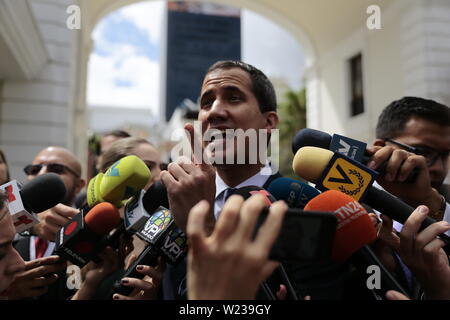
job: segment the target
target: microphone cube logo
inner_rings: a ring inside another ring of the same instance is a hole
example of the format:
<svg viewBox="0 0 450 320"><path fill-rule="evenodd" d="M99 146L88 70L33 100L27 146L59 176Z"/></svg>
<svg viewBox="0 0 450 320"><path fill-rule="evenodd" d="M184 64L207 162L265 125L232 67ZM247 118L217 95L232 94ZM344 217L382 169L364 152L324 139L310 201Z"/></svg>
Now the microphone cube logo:
<svg viewBox="0 0 450 320"><path fill-rule="evenodd" d="M153 214L147 222L144 227L141 233L143 236L151 242L153 242L157 235L161 232L167 228L172 219L171 212L167 209L162 209Z"/></svg>
<svg viewBox="0 0 450 320"><path fill-rule="evenodd" d="M187 246L187 240L185 235L179 228L175 228L167 236L161 249L165 255L166 261L172 264L177 264L180 259L182 258L183 254L186 250Z"/></svg>
<svg viewBox="0 0 450 320"><path fill-rule="evenodd" d="M335 153L328 166L324 171L319 183L316 184L316 188L323 191L326 190L336 190L348 195L358 201L363 197L368 189L376 178L377 174L376 172L365 167L349 158L339 154Z"/></svg>

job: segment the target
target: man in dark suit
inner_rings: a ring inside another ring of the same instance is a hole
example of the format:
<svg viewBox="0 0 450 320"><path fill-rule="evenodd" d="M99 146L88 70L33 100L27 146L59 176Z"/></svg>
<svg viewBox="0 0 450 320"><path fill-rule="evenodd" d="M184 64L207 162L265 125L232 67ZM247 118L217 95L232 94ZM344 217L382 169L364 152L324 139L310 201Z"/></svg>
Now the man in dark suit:
<svg viewBox="0 0 450 320"><path fill-rule="evenodd" d="M194 127L188 123L184 128L189 132L195 164L179 161L169 164L168 170L161 173L161 179L167 188L170 206L176 222L184 231L189 210L201 200L208 200L210 211L205 223L207 233L211 232L227 198L233 193L233 189L251 185L267 188L271 181L280 176L273 162L268 161L267 148L269 141L263 141L264 135L273 141L269 143L278 143L274 135L278 122L276 97L272 84L264 74L253 66L237 61L222 61L211 66L205 75L201 90L199 119L203 141L201 147L194 134ZM338 299L344 296L344 282L348 270L346 266L328 265L314 265L289 266L293 272L294 286L304 289L298 293L303 297L311 291L316 294L312 299ZM164 299L182 299L186 296L185 272L186 266L182 265L174 268L168 265L163 282ZM278 294L279 284L271 282L272 293ZM242 134L249 136L243 139L244 143L239 146L239 139ZM256 137L256 145L251 143L252 131ZM205 155L208 160L214 159L208 163L204 163ZM239 155L245 160L239 163ZM257 299L265 299L259 293Z"/></svg>
<svg viewBox="0 0 450 320"><path fill-rule="evenodd" d="M64 148L51 146L42 150L36 155L31 164L23 168L29 181L40 175L50 172L58 174L66 186L66 195L63 202L50 209L38 214L40 223L32 227L28 234L22 236L14 245L16 249L27 263L25 272L17 278L13 284L10 298L18 299L34 297L40 297L40 299L64 299L73 294L78 285L71 286L70 281L66 284L66 277L72 274L74 279L78 279L81 275L79 266L71 266L66 270L66 264L60 261L55 256L51 256L55 245L54 241L58 230L80 211L72 207L75 197L85 185L85 181L81 177L81 165L73 153ZM37 265L41 268L36 269Z"/></svg>
<svg viewBox="0 0 450 320"><path fill-rule="evenodd" d="M376 130L376 139L371 149L378 154L382 154L398 162L402 161L401 154L405 157L409 154L409 160L413 158L419 159L420 176L415 183L407 183L398 181L401 174L391 174L390 178L384 175L377 180L383 188L412 206L426 205L429 209L428 215L437 221L442 221L450 222L449 186L443 183L448 173L450 164L449 160L450 150L450 108L435 101L416 97L405 97L391 103L383 110L378 119ZM380 241L376 244L376 250L380 257L384 257L386 264L395 274L402 285L410 291L412 298L420 297L421 286L415 279L411 271L416 275L431 274L435 272L427 267L422 270L416 268L410 269L398 258L399 247L393 247L388 235L392 234L393 228L399 233L402 229L402 225L384 216L383 221ZM404 161L404 162L407 166L409 161ZM391 246L385 246L389 242Z"/></svg>
<svg viewBox="0 0 450 320"><path fill-rule="evenodd" d="M199 119L201 132L194 132L194 127L190 124L185 125L185 129L189 134L195 163L179 160L168 165L168 170L161 173L161 179L167 188L170 206L177 225L185 230L189 210L201 200L206 199L210 204L211 211L208 217L208 229L212 230L226 199L238 188L251 185L267 187L273 179L280 176L276 169L269 163L266 151L269 141L261 141L266 137L270 137L278 122L276 95L272 84L262 72L250 65L237 61L221 61L210 67L206 73L201 89ZM185 265L178 267L181 271L176 272L169 266L163 282L165 299L174 299L183 297L185 293ZM267 136L262 136L261 131Z"/></svg>
<svg viewBox="0 0 450 320"><path fill-rule="evenodd" d="M428 190L419 190L415 192L406 189L406 183L403 187L404 195L399 192L389 191L414 207L424 204L429 207L431 216L437 220L450 221L450 208L448 196L448 186L443 184L449 170L450 163L449 159L450 151L450 108L435 101L416 97L405 97L388 105L379 116L376 133L375 147L386 147L424 157L429 176ZM390 185L379 183L385 188Z"/></svg>

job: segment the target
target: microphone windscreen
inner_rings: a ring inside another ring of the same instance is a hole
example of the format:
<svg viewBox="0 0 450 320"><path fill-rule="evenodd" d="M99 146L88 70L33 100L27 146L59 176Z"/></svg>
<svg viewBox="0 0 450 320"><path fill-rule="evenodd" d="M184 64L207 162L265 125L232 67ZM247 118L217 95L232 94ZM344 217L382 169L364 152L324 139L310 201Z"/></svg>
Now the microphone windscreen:
<svg viewBox="0 0 450 320"><path fill-rule="evenodd" d="M23 186L20 192L24 206L27 210L35 213L39 213L53 207L59 203L63 202L66 195L66 188L62 180L57 173L47 173L42 175L37 176L32 180Z"/></svg>
<svg viewBox="0 0 450 320"><path fill-rule="evenodd" d="M118 210L115 206L110 203L106 202L102 202L94 206L86 215L84 219L87 227L92 231L98 235L102 236L107 234L118 225L121 219L120 214Z"/></svg>
<svg viewBox="0 0 450 320"><path fill-rule="evenodd" d="M313 198L321 193L316 189L303 182L288 178L282 177L276 179L271 182L267 190L271 194L278 200L283 200L287 203L290 208L302 208Z"/></svg>
<svg viewBox="0 0 450 320"><path fill-rule="evenodd" d="M104 174L103 173L99 173L89 181L86 193L87 202L90 208L91 207L92 207L99 203L104 202L100 194L100 184L103 178Z"/></svg>
<svg viewBox="0 0 450 320"><path fill-rule="evenodd" d="M303 147L308 146L313 146L325 149L329 149L332 138L329 134L318 130L307 128L305 128L298 131L294 137L292 143L292 149L294 156L298 150Z"/></svg>
<svg viewBox="0 0 450 320"><path fill-rule="evenodd" d="M333 152L328 150L316 147L301 147L297 152L294 157L293 162L293 171L302 178L308 181L316 183L321 177L323 172L332 158L334 154Z"/></svg>
<svg viewBox="0 0 450 320"><path fill-rule="evenodd" d="M151 174L149 169L141 159L134 155L130 155L121 159L115 163L106 171L100 184L100 195L105 201L110 202L120 207L122 204L122 200L127 199L143 189L148 182Z"/></svg>
<svg viewBox="0 0 450 320"><path fill-rule="evenodd" d="M332 260L339 263L343 263L354 253L364 246L376 240L377 235L376 230L366 210L356 201L351 197L335 190L329 190L321 194L313 199L305 206L305 210L316 211L334 212L338 222L336 230L335 242L333 247Z"/></svg>
<svg viewBox="0 0 450 320"><path fill-rule="evenodd" d="M159 206L162 206L169 209L169 204L168 200L167 191L164 185L161 181L157 181L151 185L145 193L142 199L143 205L145 210L151 215Z"/></svg>
<svg viewBox="0 0 450 320"><path fill-rule="evenodd" d="M257 194L261 194L265 196L267 205L269 206L273 203L277 201L278 200L266 190L260 187L256 186L245 186L247 187L242 187L235 190L233 194L237 194L242 196L245 200L251 197L252 195Z"/></svg>

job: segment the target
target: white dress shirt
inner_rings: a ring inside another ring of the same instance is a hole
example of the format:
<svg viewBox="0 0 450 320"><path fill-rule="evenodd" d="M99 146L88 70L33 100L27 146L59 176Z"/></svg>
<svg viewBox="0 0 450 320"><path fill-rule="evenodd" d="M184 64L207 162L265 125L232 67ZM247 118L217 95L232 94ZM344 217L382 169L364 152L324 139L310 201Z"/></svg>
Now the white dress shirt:
<svg viewBox="0 0 450 320"><path fill-rule="evenodd" d="M256 186L261 187L264 185L271 175L266 173L272 172L270 165L266 164L258 173L237 185L233 188L239 189L238 188L249 186ZM214 215L217 220L224 205L224 195L226 189L230 188L222 179L216 172L216 193L214 207Z"/></svg>

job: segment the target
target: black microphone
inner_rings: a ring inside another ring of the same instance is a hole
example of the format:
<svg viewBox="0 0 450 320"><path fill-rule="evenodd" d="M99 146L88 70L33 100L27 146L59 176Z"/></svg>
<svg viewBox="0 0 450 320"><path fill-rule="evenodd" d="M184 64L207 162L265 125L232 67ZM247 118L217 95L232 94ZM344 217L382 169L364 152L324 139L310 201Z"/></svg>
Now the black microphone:
<svg viewBox="0 0 450 320"><path fill-rule="evenodd" d="M158 258L163 257L164 261L173 265L177 265L182 260L186 253L187 247L187 239L184 233L177 227L169 210L163 207L161 207L153 213L140 231L136 232L137 237L138 236L150 244L145 248L134 262L126 271L122 278L128 277L141 279L145 276L136 270L137 265L148 265L153 267L157 265ZM124 295L128 295L132 292L133 288L122 285L121 280L117 280L113 286L111 297L115 292Z"/></svg>
<svg viewBox="0 0 450 320"><path fill-rule="evenodd" d="M21 232L40 222L35 214L47 210L64 201L66 190L63 180L56 173L48 173L38 176L27 183L21 188L18 182L14 180L0 186L0 189L6 192L8 197L8 208L11 215L17 232Z"/></svg>
<svg viewBox="0 0 450 320"><path fill-rule="evenodd" d="M307 146L311 146L329 150L333 152L338 152L354 160L366 165L371 161L371 158L364 154L367 144L363 142L339 135L335 134L331 136L327 133L317 130L308 128L304 128L297 132L292 142L292 150L294 154L301 148ZM420 172L420 168L414 168L409 177L404 181L407 183L414 183L416 180ZM379 165L376 171L382 174L386 173L387 164L387 160Z"/></svg>
<svg viewBox="0 0 450 320"><path fill-rule="evenodd" d="M127 231L139 233L152 214L160 207L169 208L167 192L165 187L159 180L150 186L147 191L142 190L137 196L135 196L126 203L124 213L124 224Z"/></svg>

